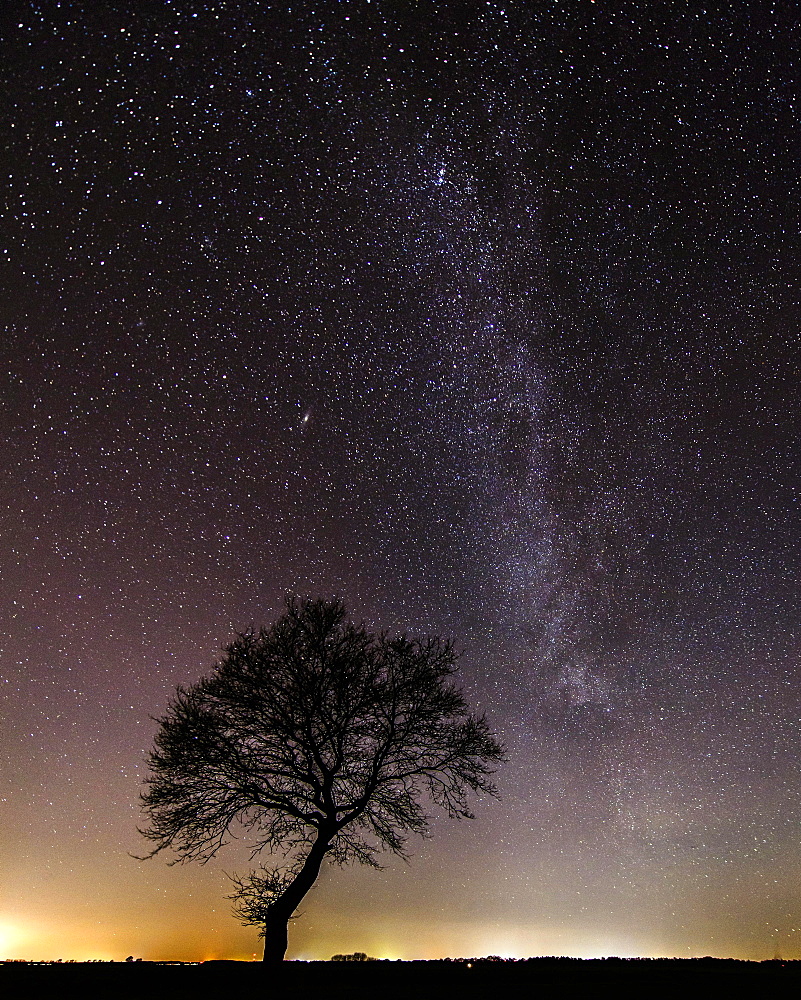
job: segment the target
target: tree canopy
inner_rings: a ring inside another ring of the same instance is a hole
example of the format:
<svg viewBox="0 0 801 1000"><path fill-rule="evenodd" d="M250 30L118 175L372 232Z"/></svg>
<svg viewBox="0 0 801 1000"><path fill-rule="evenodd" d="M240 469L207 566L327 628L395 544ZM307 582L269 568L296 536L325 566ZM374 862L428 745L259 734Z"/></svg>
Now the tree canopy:
<svg viewBox="0 0 801 1000"><path fill-rule="evenodd" d="M472 716L454 679L456 660L452 643L436 638L420 640L372 633L348 621L344 605L336 600L289 600L285 613L271 628L239 634L210 675L189 688L179 688L158 728L142 805L151 823L142 833L154 845L149 856L170 848L180 860L209 860L231 836L247 834L254 850L292 856L288 870L239 882L238 912L248 922L265 921L265 959L284 957L287 921L318 875L323 858L375 865L382 848L404 856L408 835L427 832L427 805L436 804L456 818L470 817L470 793L496 793L490 777L503 751L483 717Z"/></svg>

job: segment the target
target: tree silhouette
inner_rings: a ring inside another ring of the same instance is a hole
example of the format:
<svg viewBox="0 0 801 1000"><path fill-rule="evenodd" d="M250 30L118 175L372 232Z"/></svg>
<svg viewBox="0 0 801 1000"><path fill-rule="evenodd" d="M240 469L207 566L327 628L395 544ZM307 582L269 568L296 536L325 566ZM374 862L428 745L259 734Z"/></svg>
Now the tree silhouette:
<svg viewBox="0 0 801 1000"><path fill-rule="evenodd" d="M235 913L245 922L263 925L265 961L282 961L286 950L288 921L317 878L324 858L339 864L354 861L377 866L376 854L383 848L404 856L408 834L427 832L426 803L442 806L453 818L472 817L467 801L471 792L496 793L490 779L492 764L502 759L503 748L490 732L485 719L468 714L465 700L453 680L456 659L451 643L435 638L421 641L374 634L347 621L344 605L337 600L288 600L286 613L270 628L238 635L210 676L188 688L179 688L160 724L149 759L150 775L141 801L151 825L141 832L154 846L148 857L168 848L179 854L175 861L208 861L235 833L248 833L255 855L262 850L290 857L290 866L237 881Z"/></svg>

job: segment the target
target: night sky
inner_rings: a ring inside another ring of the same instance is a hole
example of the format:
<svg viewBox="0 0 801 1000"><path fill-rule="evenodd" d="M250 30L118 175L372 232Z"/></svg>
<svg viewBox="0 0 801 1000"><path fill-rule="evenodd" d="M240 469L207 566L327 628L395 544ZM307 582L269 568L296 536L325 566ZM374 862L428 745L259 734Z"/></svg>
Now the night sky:
<svg viewBox="0 0 801 1000"><path fill-rule="evenodd" d="M228 872L248 870L248 851L235 845L205 866L141 862L139 795L156 724L174 688L206 674L236 631L273 623L287 594L343 597L354 619L372 628L454 638L466 695L508 745L498 800L479 800L472 823L439 818L408 864L388 856L386 870L328 869L290 931L290 957L325 958L338 951L407 958L489 954L801 956L801 822L799 633L799 333L798 8L792 3L467 2L31 2L1 5L3 47L2 390L0 958L251 957L258 937L230 916Z"/></svg>

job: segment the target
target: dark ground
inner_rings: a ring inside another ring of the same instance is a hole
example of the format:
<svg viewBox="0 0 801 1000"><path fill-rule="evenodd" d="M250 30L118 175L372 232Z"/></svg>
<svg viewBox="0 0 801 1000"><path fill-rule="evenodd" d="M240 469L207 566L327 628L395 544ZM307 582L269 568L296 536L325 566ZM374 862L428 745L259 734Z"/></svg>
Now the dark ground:
<svg viewBox="0 0 801 1000"><path fill-rule="evenodd" d="M590 997L597 990L649 996L665 992L724 996L743 989L750 995L775 997L796 994L801 986L801 962L747 962L719 959L675 960L619 960L534 959L518 962L476 961L470 967L464 962L287 963L275 972L258 963L210 962L195 966L171 966L152 963L74 963L44 966L18 963L0 965L0 995L3 999L71 996L120 1000L127 998L184 1000L217 997L233 1000L252 997L325 997L329 1000L380 1000L440 998L497 998L501 993L511 998L534 996L542 989Z"/></svg>

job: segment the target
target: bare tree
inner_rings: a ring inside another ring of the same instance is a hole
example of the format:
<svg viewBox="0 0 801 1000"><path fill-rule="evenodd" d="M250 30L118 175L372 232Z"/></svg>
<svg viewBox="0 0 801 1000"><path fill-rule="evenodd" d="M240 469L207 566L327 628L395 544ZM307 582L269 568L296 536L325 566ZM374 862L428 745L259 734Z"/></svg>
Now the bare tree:
<svg viewBox="0 0 801 1000"><path fill-rule="evenodd" d="M437 639L389 638L349 623L340 601L289 601L286 612L272 628L238 635L210 676L177 692L160 724L149 760L150 774L142 803L151 825L141 833L154 845L149 857L169 847L179 855L174 861L210 860L230 837L243 831L250 835L254 856L262 850L290 857L289 868L237 882L240 892L234 894L241 920L263 924L265 961L282 961L286 950L288 921L317 878L325 857L339 864L355 861L377 866L376 854L383 848L404 856L408 834L427 832L426 801L442 807L453 817L472 817L467 800L471 792L496 793L489 776L504 752L483 718L470 715L461 692L454 683L455 655L451 643Z"/></svg>

